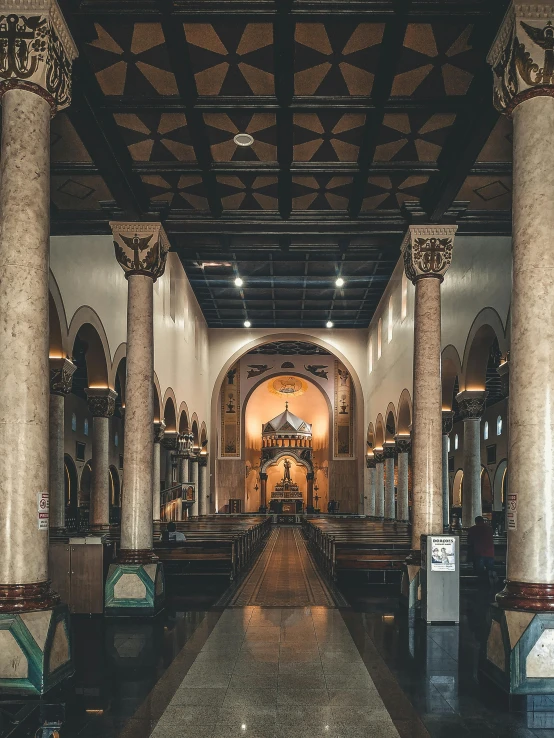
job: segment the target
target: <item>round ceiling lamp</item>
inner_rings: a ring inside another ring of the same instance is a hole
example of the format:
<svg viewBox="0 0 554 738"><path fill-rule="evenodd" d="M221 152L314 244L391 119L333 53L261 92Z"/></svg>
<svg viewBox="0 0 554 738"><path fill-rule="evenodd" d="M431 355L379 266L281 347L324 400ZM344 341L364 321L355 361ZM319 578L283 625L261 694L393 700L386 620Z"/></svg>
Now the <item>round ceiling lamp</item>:
<svg viewBox="0 0 554 738"><path fill-rule="evenodd" d="M246 147L252 146L254 142L254 138L250 134L246 133L237 133L233 139L237 146Z"/></svg>
<svg viewBox="0 0 554 738"><path fill-rule="evenodd" d="M335 282L336 287L342 287L345 283L344 279L342 277L338 277Z"/></svg>
<svg viewBox="0 0 554 738"><path fill-rule="evenodd" d="M243 282L242 278L238 277L234 280L235 287L241 287L243 286Z"/></svg>
<svg viewBox="0 0 554 738"><path fill-rule="evenodd" d="M334 325L332 321L330 320L328 320L326 324L326 327L329 328L333 328Z"/></svg>
<svg viewBox="0 0 554 738"><path fill-rule="evenodd" d="M251 322L249 320L245 320L244 323L244 327L249 328L251 327Z"/></svg>

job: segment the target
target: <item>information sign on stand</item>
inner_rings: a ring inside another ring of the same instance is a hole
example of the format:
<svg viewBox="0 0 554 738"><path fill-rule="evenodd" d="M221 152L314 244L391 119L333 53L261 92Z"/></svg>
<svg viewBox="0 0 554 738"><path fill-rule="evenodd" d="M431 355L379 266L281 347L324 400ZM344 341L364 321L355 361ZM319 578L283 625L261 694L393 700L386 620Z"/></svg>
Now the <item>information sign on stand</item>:
<svg viewBox="0 0 554 738"><path fill-rule="evenodd" d="M49 526L49 492L38 492L38 530L48 530Z"/></svg>
<svg viewBox="0 0 554 738"><path fill-rule="evenodd" d="M459 623L459 589L460 585L459 556L459 536L438 535L436 536L421 536L422 567L420 576L421 586L421 617L428 623Z"/></svg>

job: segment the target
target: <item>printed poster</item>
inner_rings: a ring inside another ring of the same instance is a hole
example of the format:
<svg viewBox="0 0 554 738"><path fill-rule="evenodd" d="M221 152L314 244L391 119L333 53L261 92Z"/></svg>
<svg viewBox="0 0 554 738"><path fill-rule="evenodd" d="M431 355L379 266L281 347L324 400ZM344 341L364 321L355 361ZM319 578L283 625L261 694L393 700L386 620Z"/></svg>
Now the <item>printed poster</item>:
<svg viewBox="0 0 554 738"><path fill-rule="evenodd" d="M435 537L431 537L431 571L445 572L452 571L456 571L456 538L447 536Z"/></svg>
<svg viewBox="0 0 554 738"><path fill-rule="evenodd" d="M507 519L507 529L513 531L517 530L517 493L507 494L506 521Z"/></svg>

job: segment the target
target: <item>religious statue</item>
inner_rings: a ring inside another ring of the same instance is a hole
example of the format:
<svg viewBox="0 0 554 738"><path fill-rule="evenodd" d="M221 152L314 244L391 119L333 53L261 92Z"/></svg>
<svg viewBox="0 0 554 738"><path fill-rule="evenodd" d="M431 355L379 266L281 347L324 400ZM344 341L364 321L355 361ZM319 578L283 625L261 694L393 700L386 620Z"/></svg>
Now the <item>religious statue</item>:
<svg viewBox="0 0 554 738"><path fill-rule="evenodd" d="M292 482L290 473L291 465L290 461L287 459L285 459L284 464L284 476L283 478L285 481Z"/></svg>

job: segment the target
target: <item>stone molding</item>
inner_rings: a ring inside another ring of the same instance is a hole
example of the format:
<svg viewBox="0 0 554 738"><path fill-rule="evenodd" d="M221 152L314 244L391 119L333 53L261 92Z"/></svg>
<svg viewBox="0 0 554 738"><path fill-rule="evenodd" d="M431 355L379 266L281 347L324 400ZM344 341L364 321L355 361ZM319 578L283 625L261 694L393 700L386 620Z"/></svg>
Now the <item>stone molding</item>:
<svg viewBox="0 0 554 738"><path fill-rule="evenodd" d="M85 392L87 396L87 402L89 410L94 417L101 417L108 418L113 416L115 409L115 400L118 394L110 388L85 388Z"/></svg>
<svg viewBox="0 0 554 738"><path fill-rule="evenodd" d="M457 226L453 225L440 226L418 225L410 225L402 243L401 250L403 256L405 272L408 278L414 283L420 279L434 277L442 281L452 259L453 244Z"/></svg>
<svg viewBox="0 0 554 738"><path fill-rule="evenodd" d="M70 360L66 358L49 358L50 382L50 393L57 395L66 396L71 393L72 385L72 377L77 368L75 364Z"/></svg>
<svg viewBox="0 0 554 738"><path fill-rule="evenodd" d="M0 0L0 38L4 43L3 52L0 58L0 97L10 89L25 89L41 96L50 104L53 115L71 104L71 77L72 63L79 54L56 0Z"/></svg>
<svg viewBox="0 0 554 738"><path fill-rule="evenodd" d="M523 4L512 2L507 12L487 57L487 61L492 67L494 83L493 92L493 103L498 110L509 115L519 103L536 96L554 96L554 57L551 44L554 40L554 3Z"/></svg>
<svg viewBox="0 0 554 738"><path fill-rule="evenodd" d="M116 259L124 271L127 278L131 275L142 275L150 277L155 281L164 273L167 257L170 246L166 233L161 223L151 222L110 222L109 224L112 230Z"/></svg>
<svg viewBox="0 0 554 738"><path fill-rule="evenodd" d="M485 403L488 392L484 391L462 391L456 397L461 416L463 420L470 419L481 419L485 407Z"/></svg>
<svg viewBox="0 0 554 738"><path fill-rule="evenodd" d="M396 436L396 450L398 454L403 453L409 453L411 446L411 436Z"/></svg>
<svg viewBox="0 0 554 738"><path fill-rule="evenodd" d="M442 411L442 435L448 435L453 431L453 426L454 412L452 411Z"/></svg>
<svg viewBox="0 0 554 738"><path fill-rule="evenodd" d="M160 444L164 438L165 430L165 422L163 420L154 422L154 443Z"/></svg>

